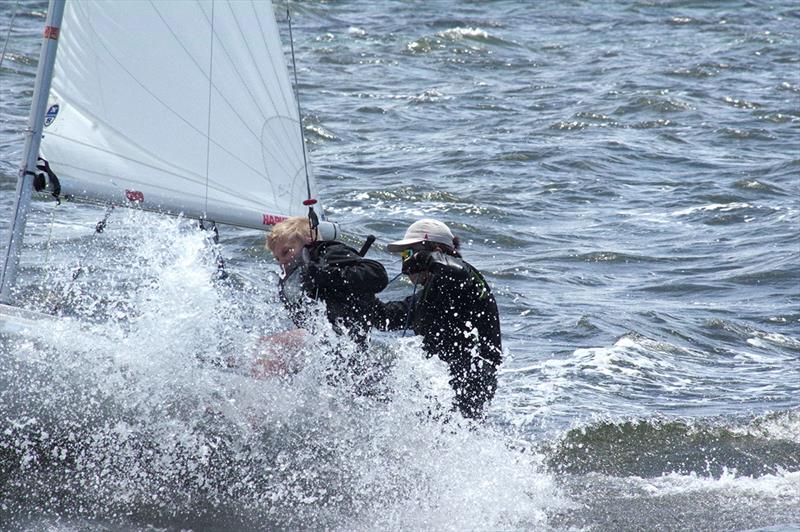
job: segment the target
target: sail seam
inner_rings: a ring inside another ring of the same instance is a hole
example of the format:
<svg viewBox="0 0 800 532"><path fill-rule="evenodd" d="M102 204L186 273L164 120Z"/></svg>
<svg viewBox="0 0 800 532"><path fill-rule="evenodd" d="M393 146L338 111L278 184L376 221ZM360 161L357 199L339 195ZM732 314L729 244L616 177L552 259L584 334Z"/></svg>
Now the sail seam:
<svg viewBox="0 0 800 532"><path fill-rule="evenodd" d="M284 134L283 138L288 142L288 151L285 147L281 146L282 151L289 153L293 152L295 132L286 129L286 124L280 124ZM276 67L274 55L267 49L267 56L269 60L272 72L277 73L279 68L288 73L288 67L282 54L279 63ZM291 84L287 87L281 87L280 93L283 99L283 104L287 110L294 108L291 98L292 90ZM267 42L267 38L260 18L254 4L251 0L251 7L253 10L255 20L261 35L261 42ZM277 107L270 91L266 91L273 106ZM302 117L298 114L297 119L302 132ZM299 146L305 157L304 139ZM307 174L307 165L304 164L304 169ZM274 31L278 31L277 25ZM288 93L283 89L288 89Z"/></svg>
<svg viewBox="0 0 800 532"><path fill-rule="evenodd" d="M262 119L266 119L268 116L272 116L262 110L257 97L253 93L250 86L230 54L222 39L221 38L219 44L228 61L228 63L236 74L238 79L248 94L252 102L258 109ZM236 18L235 13L231 7L231 16L234 21L235 22L240 33L242 33L240 24ZM277 106L268 91L267 91L273 108L277 110ZM217 91L222 99L228 100L222 94ZM245 47L248 47L247 42L245 42ZM231 107L235 114L236 112L231 105ZM209 18L204 14L207 20ZM257 65L255 61L253 65ZM280 116L279 114L274 116ZM243 124L244 120L242 120Z"/></svg>
<svg viewBox="0 0 800 532"><path fill-rule="evenodd" d="M316 218L312 205L317 201L312 202L312 198L308 165L307 156L305 148L305 138L303 129L299 90L299 86L292 33L291 16L287 2L287 15L289 31L292 62L294 78L294 89L299 123L300 143L300 147L302 151L307 191L307 199L304 205L309 205L309 218L311 222L312 230L316 228Z"/></svg>
<svg viewBox="0 0 800 532"><path fill-rule="evenodd" d="M274 156L276 154L261 142L261 136L251 129L248 124L227 98L220 92L216 85L211 82L215 92L244 127L261 146ZM115 62L151 96L188 125L200 134L205 134L187 121L168 105L162 101L150 91L106 48L106 50ZM180 40L173 29L166 21L155 5L151 1L151 6L175 40L181 47L200 72L204 72L202 68ZM229 63L237 73L239 79L243 84L262 117L266 116L260 108L254 96L249 89L222 41L220 39L220 45ZM291 174L292 170L281 163L279 157L275 157L276 162L287 175ZM268 183L269 179L260 172L247 165L252 169ZM214 145L222 149L228 154L233 155L226 149L212 140ZM292 120L290 116L275 113L275 117L285 118ZM207 21L209 16L204 13ZM240 162L245 163L241 159L237 158Z"/></svg>
<svg viewBox="0 0 800 532"><path fill-rule="evenodd" d="M267 38L264 32L263 25L253 2L251 0L251 7L253 11L254 19L258 26L261 37L261 42L267 42ZM284 87L281 87L280 93L282 97L284 108L289 109L293 108L291 101L284 90ZM278 69L275 64L275 58L268 48L266 52L273 73L277 73ZM293 132L287 130L285 124L281 124L285 135L284 138L289 139L293 138ZM271 103L277 109L277 105L272 96L271 91L266 90ZM285 61L281 61L278 67L288 72ZM263 81L263 76L261 76L261 70L259 67L258 71ZM266 84L263 85L266 89Z"/></svg>
<svg viewBox="0 0 800 532"><path fill-rule="evenodd" d="M185 174L170 170L164 167L153 165L113 151L95 146L88 143L71 138L55 133L50 133L49 136L59 138L105 154L115 156L125 161L181 178L194 183L203 184L203 176L199 174L189 171ZM58 164L63 167L70 167L90 173L107 176L107 174L86 168L81 167L62 162ZM232 189L227 189L220 187L216 187L215 190L227 193L238 198L247 199L247 197L239 195ZM120 176L132 182L139 183L133 178ZM163 190L172 190L162 185ZM149 151L143 150L146 153L153 155ZM193 173L197 178L190 177Z"/></svg>
<svg viewBox="0 0 800 532"><path fill-rule="evenodd" d="M291 117L277 113L279 107L273 98L271 91L265 90L272 107L276 112L274 115L266 113L262 110L258 100L252 91L250 86L230 54L222 39L219 44L229 63L244 88L245 88L253 103L259 110L261 117L265 122L273 117L288 118L291 120ZM283 171L288 175L292 175L292 169L286 167L280 163L279 157L267 146L260 142L262 149L266 149L274 158L278 163ZM223 94L218 91L219 97L226 101L231 109L244 124L245 122ZM261 22L256 13L254 17L258 25L262 35L261 43L267 41L262 28ZM292 134L286 127L285 123L281 122L280 124L284 134L283 138L290 139ZM232 19L241 33L241 26L236 16L234 11L229 4ZM274 72L276 72L273 58L268 48L265 53L270 59L270 63ZM281 93L283 97L286 110L291 108L288 104L283 88L281 88ZM262 80L261 70L254 60L254 65ZM245 46L250 54L249 45L245 41ZM262 87L266 89L266 84ZM254 7L251 0L251 6ZM207 20L209 18L204 14ZM251 53L251 60L253 58Z"/></svg>

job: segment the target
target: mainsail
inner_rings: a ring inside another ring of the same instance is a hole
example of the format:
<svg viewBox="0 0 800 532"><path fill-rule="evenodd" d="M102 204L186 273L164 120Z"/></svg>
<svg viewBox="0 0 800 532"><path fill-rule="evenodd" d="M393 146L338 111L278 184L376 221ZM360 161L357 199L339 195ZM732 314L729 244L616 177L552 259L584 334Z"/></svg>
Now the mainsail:
<svg viewBox="0 0 800 532"><path fill-rule="evenodd" d="M316 196L315 183L304 163L304 146L296 104L271 2L262 0L206 0L118 2L117 1L66 1L40 151L59 178L62 195L121 205L135 203L142 208L240 226L263 229L287 216L307 214L303 201Z"/></svg>
<svg viewBox="0 0 800 532"><path fill-rule="evenodd" d="M32 188L40 188L34 167L40 153L57 176L59 188L48 171L50 190L64 196L116 205L134 205L144 209L263 230L287 216L307 214L308 203L323 220L321 203L316 202L316 184L308 167L299 114L270 0L145 0L126 2L106 0L50 0L11 228L0 267L0 303L10 302Z"/></svg>

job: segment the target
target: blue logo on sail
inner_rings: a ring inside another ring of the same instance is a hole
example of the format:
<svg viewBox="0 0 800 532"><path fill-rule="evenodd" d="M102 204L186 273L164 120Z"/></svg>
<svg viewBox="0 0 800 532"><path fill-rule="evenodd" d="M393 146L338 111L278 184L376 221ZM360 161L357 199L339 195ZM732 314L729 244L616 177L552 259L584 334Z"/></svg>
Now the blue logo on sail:
<svg viewBox="0 0 800 532"><path fill-rule="evenodd" d="M45 121L44 122L44 126L46 127L52 124L56 117L59 111L59 104L54 104L49 107L46 113Z"/></svg>

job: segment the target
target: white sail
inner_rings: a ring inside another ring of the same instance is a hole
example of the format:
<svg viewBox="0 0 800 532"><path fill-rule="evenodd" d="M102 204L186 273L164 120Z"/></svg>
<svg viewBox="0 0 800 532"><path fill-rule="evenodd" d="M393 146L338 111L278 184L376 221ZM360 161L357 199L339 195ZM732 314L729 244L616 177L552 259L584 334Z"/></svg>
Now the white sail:
<svg viewBox="0 0 800 532"><path fill-rule="evenodd" d="M136 203L143 208L253 228L265 228L286 216L307 214L303 201L309 197L299 116L271 3L264 0L96 1L83 0L66 2L41 151L60 180L63 195L119 204ZM318 197L309 167L310 197Z"/></svg>

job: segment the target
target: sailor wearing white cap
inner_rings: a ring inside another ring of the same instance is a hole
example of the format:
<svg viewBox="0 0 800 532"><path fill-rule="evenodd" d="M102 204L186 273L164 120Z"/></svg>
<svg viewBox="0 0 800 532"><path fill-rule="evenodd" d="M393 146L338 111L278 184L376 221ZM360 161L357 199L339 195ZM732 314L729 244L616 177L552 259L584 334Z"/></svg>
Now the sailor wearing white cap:
<svg viewBox="0 0 800 532"><path fill-rule="evenodd" d="M433 219L423 219L411 224L402 240L387 244L388 251L400 252L403 259L402 271L415 283L414 294L400 301L381 303L377 308L378 315L372 322L383 330L411 329L423 337L423 345L429 356L435 355L449 364L451 378L450 383L456 394L455 405L466 418L482 418L484 404L493 397L497 385L496 372L502 358L501 337L497 306L488 284L478 270L465 261L458 251L459 241L444 222ZM421 284L421 291L415 288Z"/></svg>

